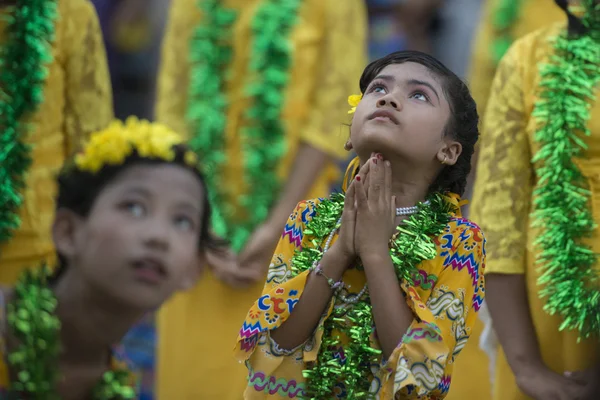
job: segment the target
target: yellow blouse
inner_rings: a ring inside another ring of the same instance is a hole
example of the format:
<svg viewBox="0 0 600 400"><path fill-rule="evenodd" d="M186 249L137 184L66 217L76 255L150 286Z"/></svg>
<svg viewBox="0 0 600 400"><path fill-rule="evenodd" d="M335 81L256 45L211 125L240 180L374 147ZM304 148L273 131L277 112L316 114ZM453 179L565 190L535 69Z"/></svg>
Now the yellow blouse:
<svg viewBox="0 0 600 400"><path fill-rule="evenodd" d="M40 260L50 257L53 253L53 246L50 234L50 227L54 212L54 202L56 191L55 178L65 159L77 149L88 134L107 125L113 118L111 89L104 47L98 21L92 4L86 0L59 0L56 27L56 37L52 47L53 62L47 66L48 76L44 89L44 101L31 119L33 126L26 139L32 146L33 163L28 172L24 194L24 203L20 211L21 227L7 244L0 245L0 283L13 283L24 267L38 264ZM3 30L6 26L6 20L0 19L0 26ZM4 30L0 34L0 43L3 39Z"/></svg>
<svg viewBox="0 0 600 400"><path fill-rule="evenodd" d="M358 91L358 81L366 60L366 11L362 0L306 0L301 2L298 21L290 36L293 60L282 115L286 132L287 155L282 159L279 171L282 180L286 177L300 143L306 143L330 155L335 159L343 159L346 155L343 146L349 135L349 130L342 124L349 121L346 99L351 94ZM224 133L227 161L221 174L221 182L226 185L229 199L235 204L246 191L242 177L244 163L239 133L244 124L244 114L248 108L248 99L244 92L248 82L247 66L249 61L252 41L251 24L257 8L263 0L224 0L223 5L239 12L233 28L232 45L234 56L230 67L226 89L228 100L227 125ZM188 89L190 80L189 43L195 29L202 20L196 0L173 0L171 7L169 22L163 45L162 62L158 86L157 119L182 134L191 135L185 116L188 105ZM326 193L330 184L338 177L333 161L317 185L320 193ZM244 218L241 213L235 218Z"/></svg>
<svg viewBox="0 0 600 400"><path fill-rule="evenodd" d="M491 46L496 38L493 21L495 16L495 11L502 0L486 0L483 10L480 25L478 29L471 61L471 66L469 80L471 92L477 103L478 109L481 115L485 112L491 85L497 67L497 63L492 56ZM519 0L522 4L519 17L512 28L511 35L515 40L531 32L554 22L566 20L565 13L550 0Z"/></svg>
<svg viewBox="0 0 600 400"><path fill-rule="evenodd" d="M472 208L473 217L480 221L489 241L487 273L495 272L506 273L524 273L527 265L526 252L533 251L533 241L536 235L530 227L529 215L532 210L532 192L535 182L535 166L530 162L538 147L533 137L537 126L536 121L531 115L539 89L539 65L548 62L553 50L548 40L565 27L562 23L548 28L538 30L515 43L501 62L493 84L487 113L484 121L480 156ZM592 136L583 138L588 147L583 159L575 161L588 180L592 193L593 217L600 222L600 102L596 101L592 106L589 126ZM600 251L600 241L590 241L595 247L596 252Z"/></svg>
<svg viewBox="0 0 600 400"><path fill-rule="evenodd" d="M444 399L450 387L453 366L457 356L466 344L485 295L483 272L485 264L485 239L479 227L470 221L461 217L459 211L448 224L444 232L435 240L438 251L437 257L419 264L420 277L413 286L401 284L407 302L416 318L389 359L371 367L372 384L370 390L378 399L391 400L399 396L403 399ZM236 349L237 359L246 362L249 371L248 384L244 395L245 399L267 399L298 398L305 396L306 384L302 371L317 359L323 333L322 325L333 309L344 305L334 298L314 335L302 346L291 353L282 351L268 334L285 322L300 298L309 275L309 270L292 278L291 260L297 250L312 245L304 235L307 224L313 219L319 200L300 202L287 222L271 263L263 293L250 309L239 333ZM351 267L343 274L343 282L356 293L367 284L364 271ZM346 398L344 385L341 381L332 391L332 398ZM379 348L375 331L371 337L372 347ZM458 207L457 195L447 199ZM344 347L339 348L340 360L343 360Z"/></svg>

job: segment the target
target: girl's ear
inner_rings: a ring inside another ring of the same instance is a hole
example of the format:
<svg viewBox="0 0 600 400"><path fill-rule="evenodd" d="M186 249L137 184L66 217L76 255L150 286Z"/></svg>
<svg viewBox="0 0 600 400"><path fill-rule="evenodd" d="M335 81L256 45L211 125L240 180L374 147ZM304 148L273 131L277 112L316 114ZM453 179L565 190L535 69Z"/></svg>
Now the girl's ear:
<svg viewBox="0 0 600 400"><path fill-rule="evenodd" d="M64 209L60 209L56 212L52 227L52 235L54 244L57 252L69 260L76 256L77 247L76 245L78 236L83 228L83 218L70 210Z"/></svg>
<svg viewBox="0 0 600 400"><path fill-rule="evenodd" d="M353 148L352 144L351 139L348 139L344 146L344 149L347 151L351 151Z"/></svg>
<svg viewBox="0 0 600 400"><path fill-rule="evenodd" d="M462 152L462 146L460 142L454 141L450 141L445 144L437 153L436 157L441 164L448 165L453 165L457 162L459 157Z"/></svg>

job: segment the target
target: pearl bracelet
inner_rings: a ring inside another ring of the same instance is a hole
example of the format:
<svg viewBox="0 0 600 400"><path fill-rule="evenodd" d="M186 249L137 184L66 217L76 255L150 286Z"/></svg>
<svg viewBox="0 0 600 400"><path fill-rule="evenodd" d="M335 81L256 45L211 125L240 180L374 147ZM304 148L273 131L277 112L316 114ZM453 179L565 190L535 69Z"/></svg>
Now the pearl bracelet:
<svg viewBox="0 0 600 400"><path fill-rule="evenodd" d="M321 276L326 279L328 284L333 291L337 291L342 288L344 284L342 280L336 281L326 275L323 270L320 263L315 262L315 264L313 264L313 268L318 276Z"/></svg>

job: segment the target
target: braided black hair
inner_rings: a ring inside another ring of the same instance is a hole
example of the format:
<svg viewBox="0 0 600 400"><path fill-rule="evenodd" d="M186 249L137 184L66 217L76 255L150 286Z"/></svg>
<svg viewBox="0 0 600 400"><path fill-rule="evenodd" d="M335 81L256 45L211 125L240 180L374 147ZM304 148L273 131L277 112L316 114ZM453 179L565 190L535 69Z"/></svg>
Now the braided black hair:
<svg viewBox="0 0 600 400"><path fill-rule="evenodd" d="M569 0L555 0L555 3L566 13L568 20L568 31L570 35L576 36L580 36L586 33L587 29L580 19L571 13L568 8L569 4Z"/></svg>
<svg viewBox="0 0 600 400"><path fill-rule="evenodd" d="M471 168L471 158L474 152L474 148L479 136L478 124L479 120L476 105L466 84L455 74L435 58L427 54L416 51L401 51L392 53L369 64L365 69L360 79L360 89L363 94L374 78L388 65L411 62L423 65L435 75L441 79L444 94L450 106L451 116L446 126L444 134L450 136L462 145L462 151L456 163L443 169L429 188L429 192L452 192L460 195L464 193Z"/></svg>

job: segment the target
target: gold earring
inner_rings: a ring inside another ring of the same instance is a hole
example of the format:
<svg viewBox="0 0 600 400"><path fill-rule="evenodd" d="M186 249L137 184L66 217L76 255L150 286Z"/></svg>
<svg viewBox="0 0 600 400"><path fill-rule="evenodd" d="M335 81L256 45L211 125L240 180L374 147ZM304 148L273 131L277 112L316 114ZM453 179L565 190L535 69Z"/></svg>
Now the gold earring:
<svg viewBox="0 0 600 400"><path fill-rule="evenodd" d="M447 157L447 155L444 155L444 158L442 162L441 163L442 165L446 165Z"/></svg>

